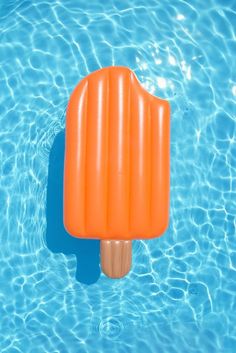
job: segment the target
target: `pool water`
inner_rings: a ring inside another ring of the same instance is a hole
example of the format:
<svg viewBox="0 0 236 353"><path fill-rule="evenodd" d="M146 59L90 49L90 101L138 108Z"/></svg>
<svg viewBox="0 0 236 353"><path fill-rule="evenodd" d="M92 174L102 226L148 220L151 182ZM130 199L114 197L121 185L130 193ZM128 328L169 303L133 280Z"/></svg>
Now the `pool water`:
<svg viewBox="0 0 236 353"><path fill-rule="evenodd" d="M0 253L0 353L74 352L161 353L236 352L236 257L235 220L236 208L236 60L235 26L236 22L236 2L232 0L184 0L74 1L45 1L3 0L0 4ZM163 237L147 241L133 241L133 267L128 276L120 280L111 280L101 273L99 265L99 241L79 240L70 237L62 226L62 193L64 146L65 110L71 92L78 82L90 72L111 65L123 65L131 68L145 88L153 94L169 100L171 105L171 202L169 227Z"/></svg>

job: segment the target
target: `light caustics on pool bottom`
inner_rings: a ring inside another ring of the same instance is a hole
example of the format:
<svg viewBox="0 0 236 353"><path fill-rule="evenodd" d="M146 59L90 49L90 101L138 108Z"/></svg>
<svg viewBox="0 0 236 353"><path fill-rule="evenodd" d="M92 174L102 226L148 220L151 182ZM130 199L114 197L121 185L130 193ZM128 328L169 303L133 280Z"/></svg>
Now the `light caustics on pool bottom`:
<svg viewBox="0 0 236 353"><path fill-rule="evenodd" d="M0 57L0 154L1 158L0 187L0 240L0 352L111 352L202 352L233 352L236 344L235 317L236 295L235 195L235 98L236 94L235 61L235 1L207 1L200 0L189 3L182 1L138 1L102 3L98 1L63 2L19 1L2 2L0 6L1 30ZM91 71L110 65L123 65L131 68L148 91L170 101L172 113L171 120L171 204L169 229L162 238L146 241L135 241L133 247L133 269L127 277L115 282L99 273L98 243L71 242L64 231L61 217L63 157L63 135L66 105L70 94L78 82ZM86 281L86 268L92 277Z"/></svg>

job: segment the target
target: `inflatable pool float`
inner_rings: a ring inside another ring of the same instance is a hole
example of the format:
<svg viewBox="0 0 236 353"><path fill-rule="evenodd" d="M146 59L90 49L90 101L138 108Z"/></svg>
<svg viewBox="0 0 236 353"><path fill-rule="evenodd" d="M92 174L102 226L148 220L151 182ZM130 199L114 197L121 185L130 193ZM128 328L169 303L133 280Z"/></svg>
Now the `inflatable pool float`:
<svg viewBox="0 0 236 353"><path fill-rule="evenodd" d="M97 71L89 75L80 82L74 90L69 100L66 117L66 138L64 184L64 225L68 232L75 237L101 240L101 266L104 273L108 276L114 278L122 277L130 271L132 252L132 239L148 239L160 236L166 229L168 225L169 201L169 184L170 136L170 108L168 102L150 94L141 86L133 72L125 67L108 67Z"/></svg>

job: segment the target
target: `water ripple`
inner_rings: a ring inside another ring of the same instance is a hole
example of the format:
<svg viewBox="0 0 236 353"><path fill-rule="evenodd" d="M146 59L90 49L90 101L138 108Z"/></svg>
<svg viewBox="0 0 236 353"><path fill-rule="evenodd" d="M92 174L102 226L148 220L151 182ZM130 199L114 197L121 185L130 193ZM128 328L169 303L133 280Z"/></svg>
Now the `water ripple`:
<svg viewBox="0 0 236 353"><path fill-rule="evenodd" d="M0 348L1 352L111 352L158 352L234 352L236 343L235 324L236 259L235 227L236 201L235 188L236 155L235 124L236 69L235 62L235 1L175 1L137 0L104 2L42 1L9 0L0 3L0 28L1 32L0 55L0 200L1 204L0 213ZM90 72L109 65L128 65L137 75L141 83L150 93L168 99L171 104L171 204L169 229L163 237L147 241L133 241L133 268L126 278L114 282L102 275L97 282L88 286L75 280L76 260L75 255L54 254L46 247L46 199L49 155L55 136L65 127L65 109L70 94L77 83Z"/></svg>

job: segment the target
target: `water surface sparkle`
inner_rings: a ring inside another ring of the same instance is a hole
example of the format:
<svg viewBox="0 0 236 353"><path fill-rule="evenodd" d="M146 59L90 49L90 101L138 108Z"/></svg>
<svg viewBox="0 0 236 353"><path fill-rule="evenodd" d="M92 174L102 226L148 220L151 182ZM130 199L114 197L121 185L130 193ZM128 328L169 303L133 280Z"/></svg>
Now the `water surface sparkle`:
<svg viewBox="0 0 236 353"><path fill-rule="evenodd" d="M168 353L189 353L236 352L236 252L235 229L236 199L236 146L235 131L236 109L236 84L235 39L236 5L234 0L159 1L155 0L103 1L42 1L8 0L0 3L0 184L0 352L5 353L69 352ZM162 238L146 241L133 241L133 269L123 280L113 281L101 275L95 283L87 285L76 279L76 256L50 250L46 242L47 226L46 207L50 152L56 137L65 128L65 109L70 94L78 82L91 71L110 65L128 65L136 74L143 86L153 94L169 100L171 104L171 204L169 229Z"/></svg>

